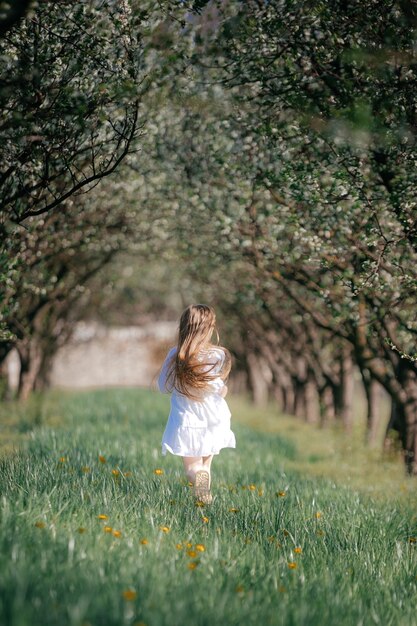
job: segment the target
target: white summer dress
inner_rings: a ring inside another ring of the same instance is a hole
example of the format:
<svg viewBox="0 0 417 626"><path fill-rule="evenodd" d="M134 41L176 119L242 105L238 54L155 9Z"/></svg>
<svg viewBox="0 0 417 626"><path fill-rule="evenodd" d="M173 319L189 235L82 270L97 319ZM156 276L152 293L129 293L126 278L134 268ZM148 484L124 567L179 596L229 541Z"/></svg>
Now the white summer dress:
<svg viewBox="0 0 417 626"><path fill-rule="evenodd" d="M220 394L225 385L224 381L218 376L209 382L209 389L205 391L202 401L193 400L181 394L176 390L171 390L166 387L168 367L170 361L176 351L175 346L168 353L161 370L158 381L159 390L165 393L171 393L171 407L165 430L162 439L162 454L166 455L167 451L173 454L188 457L210 456L218 453L224 447L236 448L235 436L230 427L231 413L225 400ZM220 373L225 356L223 349L213 348L199 355L199 360L213 364L214 368L210 370L214 375Z"/></svg>

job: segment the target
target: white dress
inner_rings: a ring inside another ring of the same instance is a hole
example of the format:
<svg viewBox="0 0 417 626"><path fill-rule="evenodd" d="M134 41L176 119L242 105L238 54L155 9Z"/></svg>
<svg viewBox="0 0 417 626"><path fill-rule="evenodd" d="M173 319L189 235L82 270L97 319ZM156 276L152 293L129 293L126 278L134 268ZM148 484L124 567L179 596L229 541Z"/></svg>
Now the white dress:
<svg viewBox="0 0 417 626"><path fill-rule="evenodd" d="M225 385L224 381L218 376L209 382L209 389L205 391L202 401L193 400L181 394L176 389L172 390L166 388L168 368L169 363L176 351L175 346L168 353L161 370L158 381L159 390L165 393L171 393L171 405L170 412L162 440L162 454L165 455L167 451L173 454L188 457L208 456L214 454L218 454L221 449L227 447L236 448L236 442L234 434L230 428L231 413L225 400L220 394ZM214 364L213 374L220 373L225 356L223 350L213 347L198 358L205 362Z"/></svg>

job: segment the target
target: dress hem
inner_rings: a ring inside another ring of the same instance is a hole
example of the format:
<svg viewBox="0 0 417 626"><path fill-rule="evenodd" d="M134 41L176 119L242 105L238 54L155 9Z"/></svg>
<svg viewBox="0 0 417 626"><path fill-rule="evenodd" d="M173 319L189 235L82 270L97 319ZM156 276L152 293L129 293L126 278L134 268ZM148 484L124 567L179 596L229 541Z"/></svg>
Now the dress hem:
<svg viewBox="0 0 417 626"><path fill-rule="evenodd" d="M162 451L162 455L166 456L167 452L168 452L176 456L189 457L196 457L205 456L218 455L222 449L228 448L235 449L237 445L226 445L221 447L214 450L207 451L201 452L202 451L194 452L194 451L186 453L183 451L177 451L172 448L166 444L163 444Z"/></svg>

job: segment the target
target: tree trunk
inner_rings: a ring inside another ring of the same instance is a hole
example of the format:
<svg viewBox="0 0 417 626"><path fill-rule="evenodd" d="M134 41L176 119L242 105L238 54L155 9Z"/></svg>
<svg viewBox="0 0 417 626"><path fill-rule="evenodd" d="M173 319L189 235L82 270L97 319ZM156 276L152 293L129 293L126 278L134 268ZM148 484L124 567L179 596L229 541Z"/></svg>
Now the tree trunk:
<svg viewBox="0 0 417 626"><path fill-rule="evenodd" d="M16 346L20 358L21 366L18 389L18 397L22 400L27 400L30 394L33 390L42 364L42 351L36 339L33 338L24 342L18 342Z"/></svg>
<svg viewBox="0 0 417 626"><path fill-rule="evenodd" d="M367 405L367 419L366 440L367 444L371 447L375 446L377 438L380 419L380 391L379 384L369 374L369 372L362 372L362 376L366 395Z"/></svg>
<svg viewBox="0 0 417 626"><path fill-rule="evenodd" d="M294 413L296 417L305 418L306 414L305 384L297 379L295 379L293 383L294 395Z"/></svg>
<svg viewBox="0 0 417 626"><path fill-rule="evenodd" d="M319 397L315 381L314 380L310 374L305 385L305 415L307 423L316 424L319 422Z"/></svg>
<svg viewBox="0 0 417 626"><path fill-rule="evenodd" d="M266 406L268 402L269 390L269 385L272 377L269 369L265 361L260 357L251 351L247 356L246 359L248 367L249 381L253 396L253 401L256 406Z"/></svg>
<svg viewBox="0 0 417 626"><path fill-rule="evenodd" d="M282 389L283 389L284 403L284 412L288 415L295 415L295 395L293 386L287 382L284 383Z"/></svg>
<svg viewBox="0 0 417 626"><path fill-rule="evenodd" d="M398 432L403 451L407 474L417 477L417 369L415 364L404 360L400 360L398 366L396 374L397 381L401 384L403 392L400 397L398 394L392 402L391 415L387 428L386 437L384 444L386 450L389 446L389 439L388 435L390 430L394 430Z"/></svg>
<svg viewBox="0 0 417 626"><path fill-rule="evenodd" d="M334 395L332 387L329 385L327 385L320 390L320 423L323 427L328 425L334 421L336 416L335 411Z"/></svg>
<svg viewBox="0 0 417 626"><path fill-rule="evenodd" d="M342 398L341 416L344 429L348 432L352 432L353 420L353 404L354 382L353 372L354 373L352 357L350 351L346 351L342 358L341 367L341 388Z"/></svg>

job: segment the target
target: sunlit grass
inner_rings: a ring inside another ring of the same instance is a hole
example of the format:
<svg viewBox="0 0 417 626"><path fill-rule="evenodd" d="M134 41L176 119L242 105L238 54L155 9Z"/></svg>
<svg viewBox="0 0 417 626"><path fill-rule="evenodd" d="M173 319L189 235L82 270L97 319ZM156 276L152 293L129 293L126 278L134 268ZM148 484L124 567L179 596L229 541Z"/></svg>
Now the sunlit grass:
<svg viewBox="0 0 417 626"><path fill-rule="evenodd" d="M295 624L322 625L381 624L394 626L415 624L415 596L417 589L417 513L412 504L377 501L334 480L329 470L324 480L300 469L317 466L317 461L309 464L299 446L308 439L301 424L292 432L287 418L280 419L280 433L274 415L266 413L262 433L243 424L257 415L241 401L232 401L238 448L222 452L213 462L213 505L197 507L190 488L183 476L179 459L160 456L160 441L167 414L167 398L146 391L122 390L92 393L50 394L45 400L35 429L27 432L21 453L5 456L0 464L1 495L0 542L0 624L42 626L68 624L79 626L136 625L159 626L228 624Z"/></svg>
<svg viewBox="0 0 417 626"><path fill-rule="evenodd" d="M339 484L346 485L377 498L408 503L413 500L417 508L417 487L415 479L409 479L405 474L403 460L400 451L394 451L388 454L383 449L383 441L388 415L388 407L383 404L378 438L375 446L371 449L365 442L366 425L363 413L364 408L360 400L356 403L356 416L352 434L346 434L338 423L323 428L309 424L298 418L280 414L273 405L260 409L256 409L243 399L234 397L229 401L235 418L239 422L266 434L271 433L283 436L295 446L297 453L293 459L288 459L286 467L314 476L328 478Z"/></svg>

